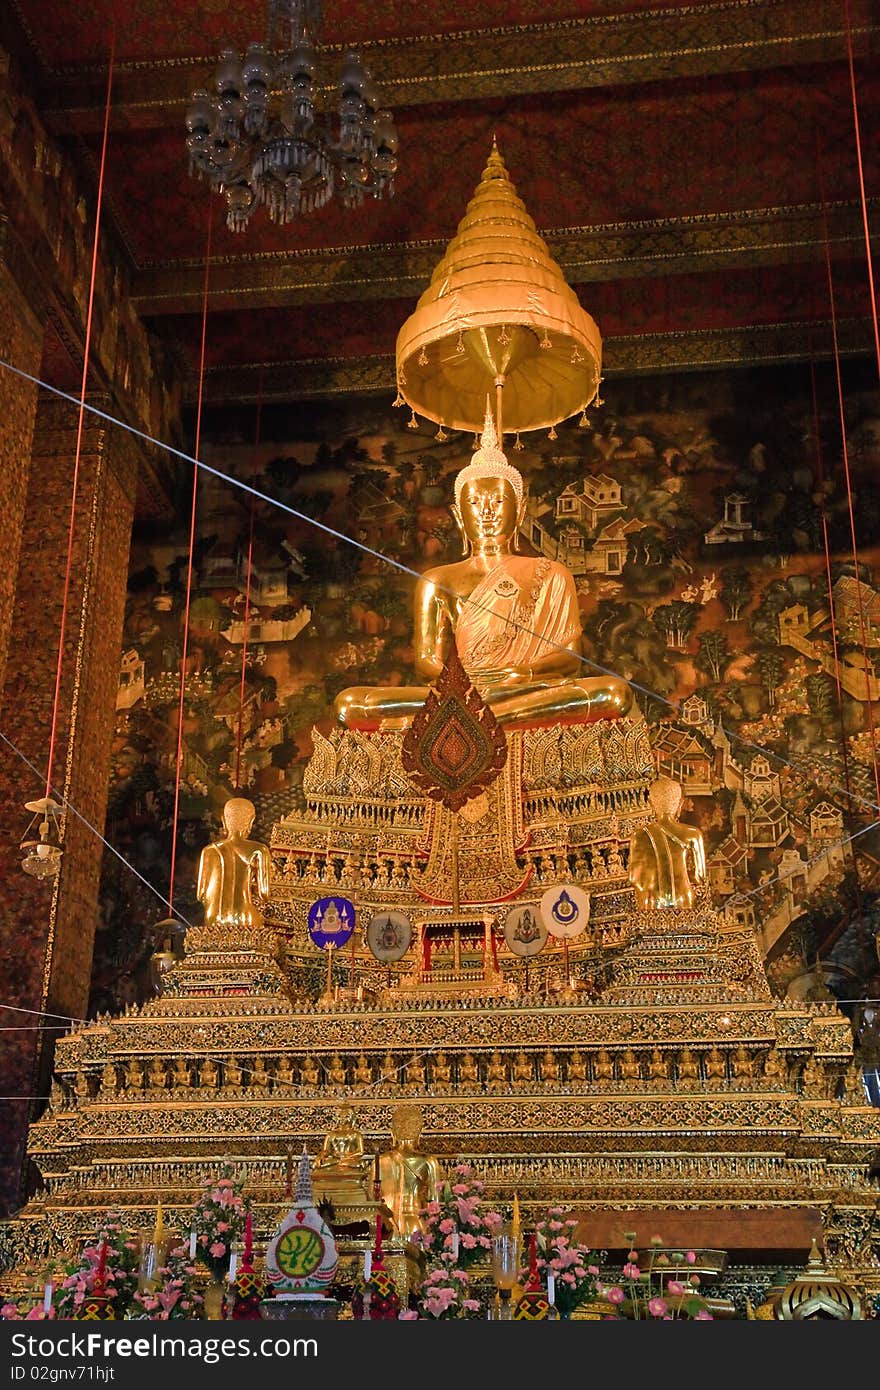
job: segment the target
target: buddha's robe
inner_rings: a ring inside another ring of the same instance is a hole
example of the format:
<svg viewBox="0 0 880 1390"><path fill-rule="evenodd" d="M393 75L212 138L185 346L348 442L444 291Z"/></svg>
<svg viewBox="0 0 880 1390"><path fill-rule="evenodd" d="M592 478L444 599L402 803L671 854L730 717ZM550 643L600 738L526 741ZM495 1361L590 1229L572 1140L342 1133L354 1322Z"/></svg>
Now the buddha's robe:
<svg viewBox="0 0 880 1390"><path fill-rule="evenodd" d="M479 672L531 667L556 649L567 647L580 636L581 628L576 590L570 571L549 559L510 555L483 577L462 606L455 633L456 647L466 670L479 687Z"/></svg>

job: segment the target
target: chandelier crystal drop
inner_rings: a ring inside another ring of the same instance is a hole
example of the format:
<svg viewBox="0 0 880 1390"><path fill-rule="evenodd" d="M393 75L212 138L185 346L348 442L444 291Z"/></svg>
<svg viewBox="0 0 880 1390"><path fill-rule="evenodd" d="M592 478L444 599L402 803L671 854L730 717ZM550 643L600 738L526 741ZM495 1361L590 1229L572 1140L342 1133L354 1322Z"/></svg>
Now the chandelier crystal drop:
<svg viewBox="0 0 880 1390"><path fill-rule="evenodd" d="M352 51L344 56L338 79L336 139L330 110L319 109L315 79L317 56L314 38L321 20L321 0L269 0L266 43L251 42L243 59L232 48L224 51L214 77L214 95L200 89L193 94L186 119L190 174L204 176L226 199L228 228L244 232L255 209L263 205L274 222L284 223L325 206L335 192L348 209L360 206L367 195L377 198L393 195L399 137L390 112L380 108L380 95L360 57Z"/></svg>

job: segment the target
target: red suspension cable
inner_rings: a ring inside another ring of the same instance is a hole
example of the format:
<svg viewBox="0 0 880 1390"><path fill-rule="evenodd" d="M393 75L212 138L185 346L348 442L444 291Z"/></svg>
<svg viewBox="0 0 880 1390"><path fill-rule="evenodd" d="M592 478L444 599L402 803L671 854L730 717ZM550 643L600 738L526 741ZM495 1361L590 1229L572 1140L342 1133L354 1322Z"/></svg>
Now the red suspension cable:
<svg viewBox="0 0 880 1390"><path fill-rule="evenodd" d="M169 914L173 915L180 787L183 750L183 731L192 583L199 468L194 464L193 473L189 543L182 648L181 654L174 800L169 888ZM194 459L199 460L200 448L206 345L206 337L212 230L213 200L209 197L202 314L200 357L194 449Z"/></svg>
<svg viewBox="0 0 880 1390"><path fill-rule="evenodd" d="M850 0L843 0L844 13L856 152L865 243L866 259L873 327L876 362L879 376L880 374L880 331L874 281L874 277L861 143L859 111L855 79Z"/></svg>
<svg viewBox="0 0 880 1390"><path fill-rule="evenodd" d="M234 786L237 791L241 789L240 771L243 736L243 725L249 628L255 508L255 499L251 498L244 615L243 620L243 635L236 745L236 755L234 779ZM259 446L261 438L261 425L263 400L262 389L263 376L261 369L255 428L255 451Z"/></svg>
<svg viewBox="0 0 880 1390"><path fill-rule="evenodd" d="M93 250L85 332L83 363L69 522L67 558L64 582L46 777L46 798L51 794L53 766L56 746L65 640L68 614L79 476L82 448L94 302L97 271L99 239L109 128L112 89L115 61L116 33L113 29L110 47L102 144L98 182Z"/></svg>

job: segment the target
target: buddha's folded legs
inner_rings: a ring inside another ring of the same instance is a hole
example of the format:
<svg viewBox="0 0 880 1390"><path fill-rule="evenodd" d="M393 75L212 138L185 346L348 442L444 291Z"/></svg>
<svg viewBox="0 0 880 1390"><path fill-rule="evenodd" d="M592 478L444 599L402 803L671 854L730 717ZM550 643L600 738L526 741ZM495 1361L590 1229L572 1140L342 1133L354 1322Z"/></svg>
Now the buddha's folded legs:
<svg viewBox="0 0 880 1390"><path fill-rule="evenodd" d="M632 691L625 681L612 677L559 680L536 680L511 687L483 688L477 675L475 681L500 723L508 724L546 719L585 719L615 718L626 714L632 706ZM337 720L344 726L379 725L385 731L405 728L428 696L429 686L373 687L351 687L341 692L334 705Z"/></svg>

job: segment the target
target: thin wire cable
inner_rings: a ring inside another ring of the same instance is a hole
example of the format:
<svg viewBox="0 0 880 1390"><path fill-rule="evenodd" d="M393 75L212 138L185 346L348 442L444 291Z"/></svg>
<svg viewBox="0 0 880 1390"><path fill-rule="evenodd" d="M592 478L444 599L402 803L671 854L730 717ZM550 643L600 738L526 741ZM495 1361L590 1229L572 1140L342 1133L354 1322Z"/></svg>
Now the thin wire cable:
<svg viewBox="0 0 880 1390"><path fill-rule="evenodd" d="M862 153L859 111L854 65L853 39L850 6L850 0L843 0L846 41L851 93L856 154L865 244L866 260L872 317L877 370L880 377L880 329L876 298L869 223Z"/></svg>
<svg viewBox="0 0 880 1390"><path fill-rule="evenodd" d="M169 902L174 903L178 831L178 819L183 751L183 734L192 584L199 472L193 469L190 528L180 673L176 756L171 851L169 877ZM210 267L213 219L213 198L209 196L203 296L198 394L194 448L197 457L200 449Z"/></svg>
<svg viewBox="0 0 880 1390"><path fill-rule="evenodd" d="M238 716L236 738L236 756L234 776L234 785L236 790L240 790L241 786L240 776L243 735L243 727L250 612L255 512L255 500L251 498L244 614L243 619L242 650ZM262 393L263 375L261 369L258 401L256 413L254 448L256 453L260 443L262 415Z"/></svg>
<svg viewBox="0 0 880 1390"><path fill-rule="evenodd" d="M123 864L170 910L172 905L104 836L60 791L53 789L51 785L46 795L54 795L64 810L69 811ZM42 779L42 774L37 766L0 730L0 740L32 771ZM179 920L186 926L192 925L178 912Z"/></svg>
<svg viewBox="0 0 880 1390"><path fill-rule="evenodd" d="M86 403L86 409L177 458L337 540L342 541L410 578L421 580L424 575L399 561L378 551L239 479L198 459L99 409ZM720 726L728 738L746 748L762 753L780 765L788 768L822 791L834 791L843 796L847 796L846 789L831 781L821 782L802 765L768 747L748 739L736 732ZM619 673L581 654L575 654L542 636L516 620L508 620L518 630L541 639L547 647L574 655L585 668L622 680ZM634 680L628 680L630 688L664 705L676 714L680 711L680 705ZM71 399L66 392L45 383L0 358L0 368L5 368L63 398ZM464 602L493 616L501 616L489 605L468 597ZM868 809L874 811L880 810L880 798L877 804L854 792L853 798Z"/></svg>
<svg viewBox="0 0 880 1390"><path fill-rule="evenodd" d="M826 858L832 849L842 848L880 826L880 819L861 828L852 834L835 841L825 849L802 863L802 868L808 868ZM734 905L760 893L780 882L784 882L794 876L790 873L775 875L751 890L740 893L735 893L725 901L724 908Z"/></svg>
<svg viewBox="0 0 880 1390"><path fill-rule="evenodd" d="M85 399L87 390L101 220L115 58L116 30L112 30L108 69L102 144L98 179L93 249L86 319L83 360L68 532L67 559L64 580L47 767L45 797L49 798L55 753L61 697L61 688L73 561L73 552L85 413Z"/></svg>

